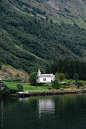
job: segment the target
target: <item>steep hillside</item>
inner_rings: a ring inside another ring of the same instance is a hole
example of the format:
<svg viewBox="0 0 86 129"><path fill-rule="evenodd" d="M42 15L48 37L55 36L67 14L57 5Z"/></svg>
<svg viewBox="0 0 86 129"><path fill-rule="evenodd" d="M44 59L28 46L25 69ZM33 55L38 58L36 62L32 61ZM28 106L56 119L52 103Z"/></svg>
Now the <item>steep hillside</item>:
<svg viewBox="0 0 86 129"><path fill-rule="evenodd" d="M24 80L28 81L29 77L29 76L24 70L20 69L16 69L9 65L5 65L3 64L1 69L0 72L0 76L4 76L4 79L20 79L21 77L22 81Z"/></svg>
<svg viewBox="0 0 86 129"><path fill-rule="evenodd" d="M84 28L86 28L86 1L84 0L20 0L16 1L12 0L8 0L13 6L17 6L16 7L24 12L26 12L30 15L33 15L46 19L50 21L52 19L54 23L59 23L63 22L68 24L72 24L72 26L75 22L79 27Z"/></svg>
<svg viewBox="0 0 86 129"><path fill-rule="evenodd" d="M84 24L83 23L80 27L75 21L74 14L70 8L68 12L68 6L66 5L71 5L71 8L78 9L79 9L79 7L75 6L73 8L74 2L75 1L70 0L70 3L66 0L62 1L56 0L43 0L45 1L39 0L0 0L0 56L0 61L4 63L5 64L9 64L14 67L17 68L21 68L30 73L33 68L34 64L38 64L44 68L46 64L53 63L60 59L64 59L85 60L86 56L86 43L85 45L86 37L86 30L82 28ZM81 15L85 16L85 12L84 8L86 3L84 0L83 9L81 12ZM75 16L79 17L83 20L83 17L79 15L77 10ZM66 22L68 20L70 20L70 24L68 21L66 25ZM64 17L66 17L67 20L65 20L64 21ZM76 4L79 1L75 0ZM82 10L81 5L80 3L80 9ZM70 17L72 17L72 21L71 19ZM58 14L55 16L53 15ZM65 9L62 8L64 7ZM62 17L59 16L61 15Z"/></svg>

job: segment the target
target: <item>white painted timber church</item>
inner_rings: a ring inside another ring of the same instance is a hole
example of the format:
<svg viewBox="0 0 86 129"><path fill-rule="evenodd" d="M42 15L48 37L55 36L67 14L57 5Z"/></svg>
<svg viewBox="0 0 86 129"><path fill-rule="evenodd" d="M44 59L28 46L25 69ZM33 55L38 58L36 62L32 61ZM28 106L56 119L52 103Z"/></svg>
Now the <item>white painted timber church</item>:
<svg viewBox="0 0 86 129"><path fill-rule="evenodd" d="M38 74L37 72L38 77L37 82L40 83L44 83L51 84L52 82L53 80L54 82L55 77L56 76L51 73L52 74L41 74L41 72L39 68L38 70Z"/></svg>

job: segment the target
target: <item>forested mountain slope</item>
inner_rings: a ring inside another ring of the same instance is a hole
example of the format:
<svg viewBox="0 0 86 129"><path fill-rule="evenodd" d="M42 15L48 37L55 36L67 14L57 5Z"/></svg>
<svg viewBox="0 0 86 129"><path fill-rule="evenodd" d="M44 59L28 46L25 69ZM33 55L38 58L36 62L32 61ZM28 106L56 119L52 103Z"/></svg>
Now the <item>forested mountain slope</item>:
<svg viewBox="0 0 86 129"><path fill-rule="evenodd" d="M59 23L63 22L68 24L72 24L72 26L75 22L79 27L86 28L86 1L84 0L8 0L13 6L17 6L16 7L24 12L26 12L30 15L31 14L40 17L40 16L45 19L50 19L48 20L52 19L54 23Z"/></svg>
<svg viewBox="0 0 86 129"><path fill-rule="evenodd" d="M0 61L6 64L9 64L17 68L21 68L30 73L32 69L35 64L38 64L43 67L47 64L56 62L56 61L60 59L64 59L85 60L86 40L86 31L84 26L80 24L80 26L74 21L75 19L70 20L74 15L73 11L68 11L67 7L67 0L62 1L56 0L5 0L0 0ZM83 18L77 14L80 12L76 11L77 18L81 17L80 18L85 19L85 7L86 2L82 0L83 4L83 11L81 11L81 15L83 14ZM58 20L58 16L54 15L58 13L57 12L62 15L62 14L66 16L68 20L73 21L71 22L66 24L66 19L64 22L64 16L62 20L61 16ZM76 9L78 10L79 9L76 5ZM70 0L70 3L74 1ZM66 8L62 11L63 8L64 7ZM64 6L64 2L65 2L65 6ZM81 5L80 8L82 10ZM51 11L52 15L50 13ZM75 1L78 2L77 0ZM57 6L58 3L58 8ZM61 6L62 3L62 8ZM70 14L71 16L68 15Z"/></svg>

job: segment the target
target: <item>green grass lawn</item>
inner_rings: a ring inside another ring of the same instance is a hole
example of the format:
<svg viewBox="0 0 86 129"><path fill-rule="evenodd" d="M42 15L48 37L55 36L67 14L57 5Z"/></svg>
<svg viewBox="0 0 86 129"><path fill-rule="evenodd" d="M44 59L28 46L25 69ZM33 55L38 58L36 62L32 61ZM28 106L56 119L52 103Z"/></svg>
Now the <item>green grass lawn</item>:
<svg viewBox="0 0 86 129"><path fill-rule="evenodd" d="M50 86L32 86L28 83L24 83L14 82L3 82L9 89L13 89L17 90L17 88L18 90L17 85L20 84L23 86L25 92L26 91L31 92L35 92L48 91L56 90L59 91L63 90L63 91L67 90L65 91L72 90L77 90L77 87L74 88L69 86L70 85L61 85L60 89L53 89L49 90L49 88L53 88L49 85ZM68 84L74 85L75 80L64 80L61 82L66 82L64 83ZM84 85L86 85L86 81L82 81ZM78 88L81 89L85 86Z"/></svg>
<svg viewBox="0 0 86 129"><path fill-rule="evenodd" d="M16 89L17 91L17 84L21 84L23 87L25 92L26 91L31 92L44 91L48 91L49 89L47 87L43 86L32 86L28 83L24 83L12 82L2 82L10 89Z"/></svg>

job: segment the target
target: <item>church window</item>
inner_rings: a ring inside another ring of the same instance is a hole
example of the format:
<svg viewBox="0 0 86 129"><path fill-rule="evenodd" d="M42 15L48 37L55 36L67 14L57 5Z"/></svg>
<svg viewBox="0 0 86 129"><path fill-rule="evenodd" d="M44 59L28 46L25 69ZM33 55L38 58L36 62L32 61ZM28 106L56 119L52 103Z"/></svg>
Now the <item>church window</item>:
<svg viewBox="0 0 86 129"><path fill-rule="evenodd" d="M43 78L43 81L46 81L46 78Z"/></svg>

